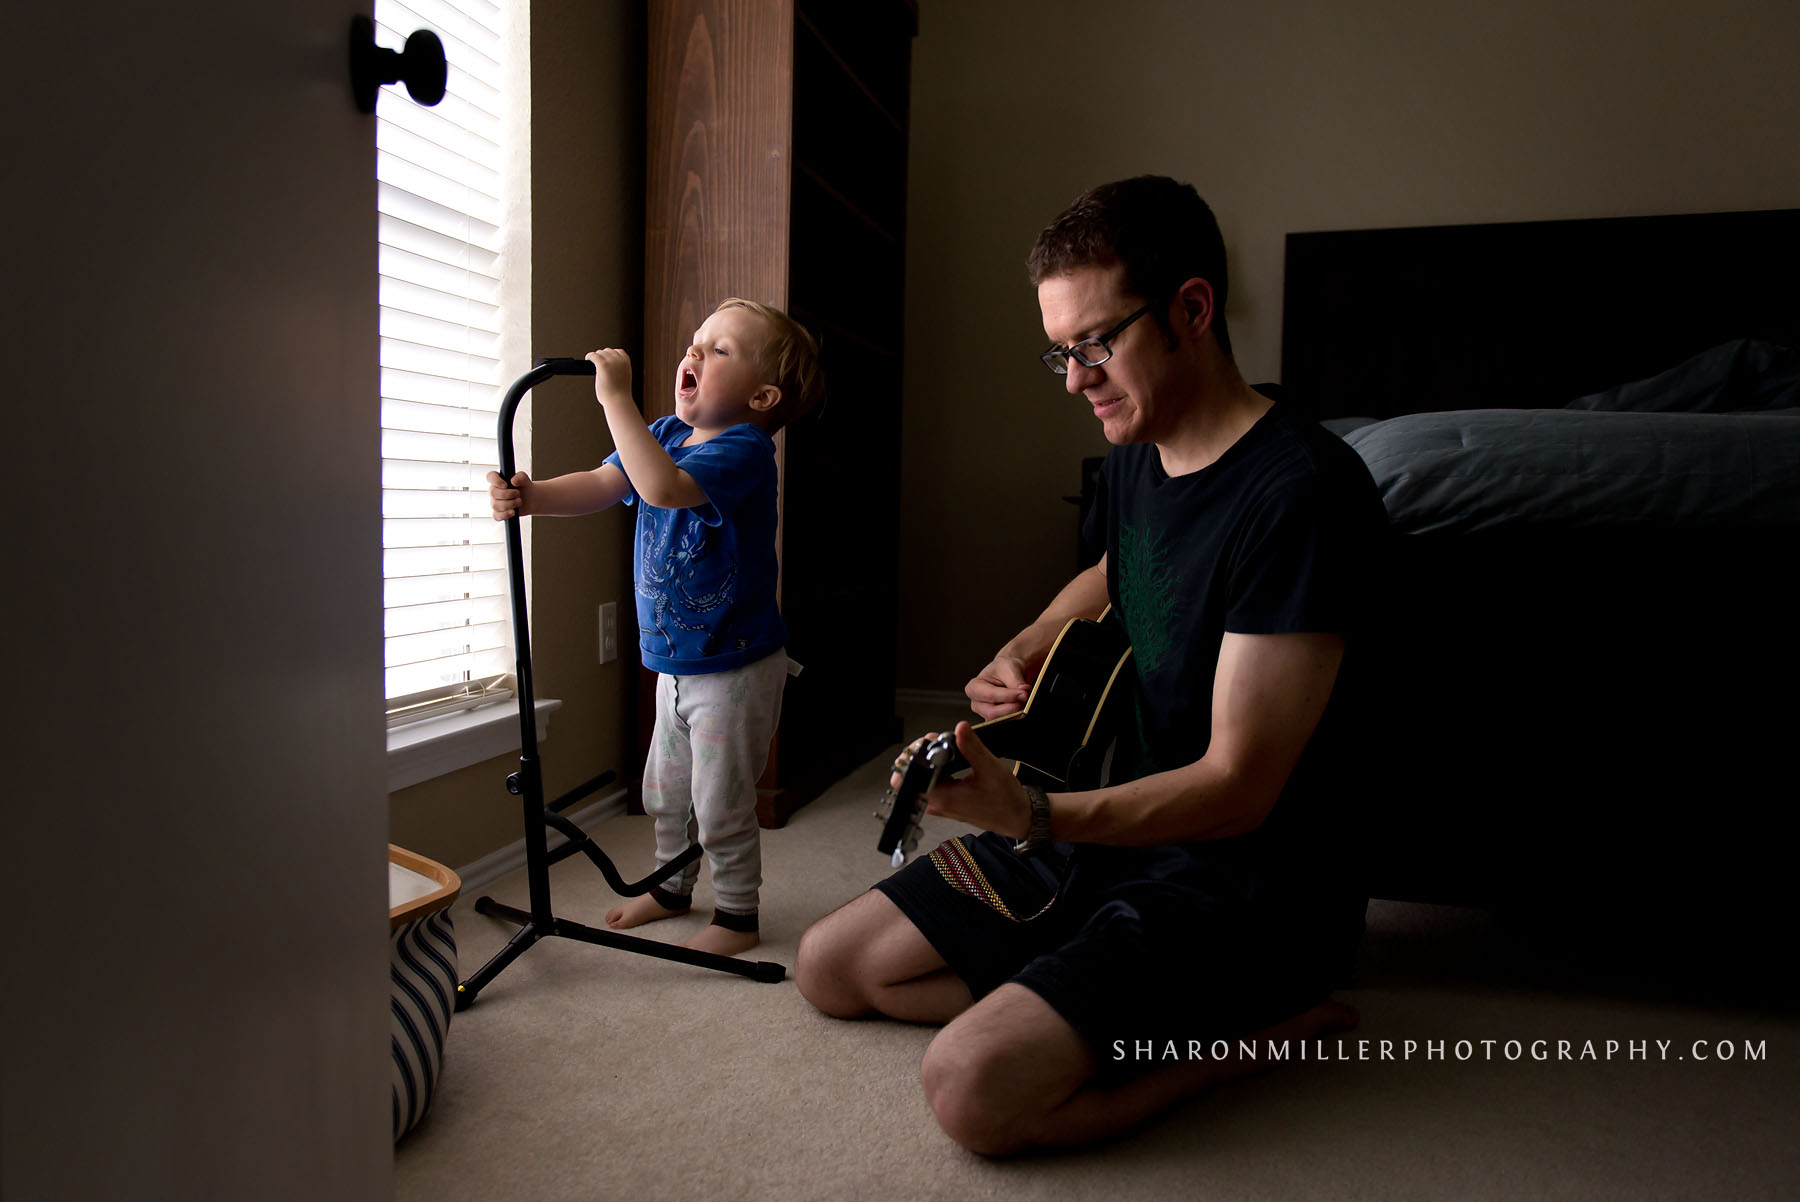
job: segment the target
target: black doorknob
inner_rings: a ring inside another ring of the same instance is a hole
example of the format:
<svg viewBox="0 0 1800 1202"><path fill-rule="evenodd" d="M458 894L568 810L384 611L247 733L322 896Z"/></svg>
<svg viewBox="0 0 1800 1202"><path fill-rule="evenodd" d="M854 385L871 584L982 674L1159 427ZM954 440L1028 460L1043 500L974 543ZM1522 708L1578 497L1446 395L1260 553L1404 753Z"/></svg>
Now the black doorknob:
<svg viewBox="0 0 1800 1202"><path fill-rule="evenodd" d="M420 105L431 106L440 102L446 92L447 66L441 41L435 33L423 28L407 36L402 52L376 46L374 23L369 17L358 15L353 18L350 33L350 62L352 89L357 107L363 113L375 113L377 89L382 85L403 81L411 98Z"/></svg>

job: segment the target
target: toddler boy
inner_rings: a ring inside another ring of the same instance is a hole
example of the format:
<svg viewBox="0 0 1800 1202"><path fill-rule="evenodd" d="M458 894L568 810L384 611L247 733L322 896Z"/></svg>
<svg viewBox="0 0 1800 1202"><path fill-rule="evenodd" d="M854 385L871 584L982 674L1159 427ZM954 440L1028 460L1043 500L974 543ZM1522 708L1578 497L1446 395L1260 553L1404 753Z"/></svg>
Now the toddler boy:
<svg viewBox="0 0 1800 1202"><path fill-rule="evenodd" d="M757 945L761 867L755 784L765 765L790 664L785 652L786 630L776 602L777 472L771 435L815 406L824 388L815 339L785 313L760 303L732 298L721 303L696 332L674 375L675 413L647 425L631 397L631 364L624 350L592 351L596 391L616 449L599 467L538 482L518 472L509 486L495 471L488 474L493 517L586 515L620 501L639 504L634 545L634 574L642 662L658 673L655 726L643 784L645 810L654 816L658 860L666 864L696 837L706 851L716 902L711 924L686 942L688 947L734 956ZM606 914L607 925L618 930L688 912L698 862L651 892L625 901Z"/></svg>

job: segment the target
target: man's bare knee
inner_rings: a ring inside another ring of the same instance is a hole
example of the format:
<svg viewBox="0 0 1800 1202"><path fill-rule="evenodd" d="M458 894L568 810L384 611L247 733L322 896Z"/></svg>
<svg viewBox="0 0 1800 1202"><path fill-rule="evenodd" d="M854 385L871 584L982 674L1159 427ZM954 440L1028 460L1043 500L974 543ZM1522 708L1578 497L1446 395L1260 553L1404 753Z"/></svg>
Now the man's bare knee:
<svg viewBox="0 0 1800 1202"><path fill-rule="evenodd" d="M1011 983L1002 985L946 1027L928 1048L920 1073L925 1095L942 1129L955 1142L979 1154L996 1157L1059 1141L1051 1117L1085 1086L1095 1071L1093 1056L1080 1035L1048 1003L1028 988Z"/></svg>
<svg viewBox="0 0 1800 1202"><path fill-rule="evenodd" d="M929 1046L921 1066L921 1081L926 1098L943 1132L956 1143L982 1156L999 1157L1015 1154L1026 1146L1015 1101L1004 1089L996 1088L1000 1068L979 1048L947 1031Z"/></svg>
<svg viewBox="0 0 1800 1202"><path fill-rule="evenodd" d="M794 974L796 985L802 997L820 1011L832 1017L848 1019L862 1017L870 1012L871 1006L857 983L854 964L854 945L840 938L833 928L834 914L820 920L804 931L797 950Z"/></svg>

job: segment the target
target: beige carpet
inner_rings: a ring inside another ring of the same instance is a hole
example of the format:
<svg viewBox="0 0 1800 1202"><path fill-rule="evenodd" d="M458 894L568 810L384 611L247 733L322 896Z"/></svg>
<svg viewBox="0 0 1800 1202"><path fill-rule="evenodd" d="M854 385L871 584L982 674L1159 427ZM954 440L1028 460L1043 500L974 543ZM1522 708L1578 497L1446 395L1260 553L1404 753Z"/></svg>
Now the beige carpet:
<svg viewBox="0 0 1800 1202"><path fill-rule="evenodd" d="M430 1115L396 1149L396 1197L403 1200L508 1199L1087 1199L1789 1199L1800 1195L1800 1024L1792 1014L1626 986L1572 986L1566 969L1548 974L1485 914L1376 902L1356 982L1339 996L1360 1008L1363 1024L1329 1051L1346 1058L1292 1064L1222 1088L1105 1147L1004 1162L983 1161L941 1135L919 1092L918 1065L932 1030L883 1021L840 1023L813 1012L788 979L773 985L560 939L540 941L453 1020L443 1078ZM751 956L791 966L801 930L887 872L873 847L884 760L874 761L764 838L763 945ZM590 863L577 856L551 872L557 915L596 926L614 898ZM478 967L511 936L511 926L473 913L468 895L454 908L464 976ZM596 833L628 878L640 877L652 864L648 819L617 818ZM694 914L649 926L643 933L677 941L703 923L712 900L703 874ZM526 906L522 869L477 892ZM1735 1045L1734 1060L1693 1059L1694 1040ZM1591 1042L1596 1059L1556 1059L1559 1040L1578 1058ZM1491 1055L1477 1042L1458 1060L1457 1040L1495 1040ZM1744 1044L1762 1045L1767 1059L1746 1060ZM1632 1041L1642 1041L1648 1058L1631 1059ZM928 829L926 847L954 827Z"/></svg>

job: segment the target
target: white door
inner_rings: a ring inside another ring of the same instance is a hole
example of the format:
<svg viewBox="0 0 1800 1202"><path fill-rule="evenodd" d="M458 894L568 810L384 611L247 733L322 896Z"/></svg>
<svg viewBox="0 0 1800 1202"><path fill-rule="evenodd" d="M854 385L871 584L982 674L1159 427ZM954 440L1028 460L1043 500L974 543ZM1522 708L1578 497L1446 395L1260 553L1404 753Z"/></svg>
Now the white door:
<svg viewBox="0 0 1800 1202"><path fill-rule="evenodd" d="M6 38L9 351L4 360L8 491L5 862L3 1196L21 1199L376 1199L390 1196L377 372L372 119L354 111L346 66L351 6L325 0L201 0L181 5L9 5Z"/></svg>

